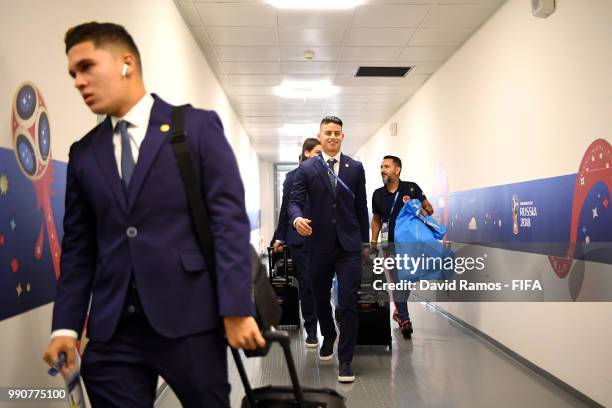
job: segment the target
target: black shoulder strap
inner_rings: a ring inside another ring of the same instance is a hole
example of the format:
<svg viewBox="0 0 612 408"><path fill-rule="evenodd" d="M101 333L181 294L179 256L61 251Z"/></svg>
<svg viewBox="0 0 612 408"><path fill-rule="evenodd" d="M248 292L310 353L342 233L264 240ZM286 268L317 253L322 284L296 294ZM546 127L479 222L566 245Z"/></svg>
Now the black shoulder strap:
<svg viewBox="0 0 612 408"><path fill-rule="evenodd" d="M184 118L185 108L191 105L181 105L173 108L171 114L171 135L170 143L173 149L179 169L181 177L186 193L191 216L201 251L204 256L211 279L213 284L213 288L216 287L216 275L214 255L214 246L208 211L205 203L200 184L197 177L187 141L187 135L184 124Z"/></svg>

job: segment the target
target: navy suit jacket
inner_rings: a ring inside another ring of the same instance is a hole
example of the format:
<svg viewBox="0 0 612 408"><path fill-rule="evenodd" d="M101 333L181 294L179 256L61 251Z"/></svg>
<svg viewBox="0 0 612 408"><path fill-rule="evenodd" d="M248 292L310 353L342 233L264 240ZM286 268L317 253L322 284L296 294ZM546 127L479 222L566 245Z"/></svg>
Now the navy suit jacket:
<svg viewBox="0 0 612 408"><path fill-rule="evenodd" d="M330 252L334 249L337 239L345 251L360 251L362 243L369 243L369 223L365 182L365 174L362 163L353 159L341 153L338 177L354 192L355 198L338 182L334 194L326 165L319 157L312 158L301 163L295 174L289 207L289 218L292 226L294 220L298 217L305 217L304 212L305 204L309 203L311 224L313 230L312 235L305 241L304 249L311 252L318 253Z"/></svg>
<svg viewBox="0 0 612 408"><path fill-rule="evenodd" d="M153 94L154 100L149 123L127 194L123 190L113 150L111 119L107 118L71 147L68 165L61 267L53 314L52 329L72 329L81 334L91 295L88 329L88 336L93 340L106 341L112 336L122 313L130 279L133 275L146 317L154 329L165 337L176 338L220 327L220 316L237 315L253 315L254 308L251 298L251 274L249 244L250 228L244 201L244 191L235 157L224 135L220 119L215 112L188 108L185 113L185 126L194 163L208 207L215 246L217 287L213 288L204 258L199 248L188 209L185 192L172 148L169 143L170 131L162 132L161 124L170 124L171 106Z"/></svg>
<svg viewBox="0 0 612 408"><path fill-rule="evenodd" d="M299 246L298 245L303 245L305 237L299 235L295 229L293 229L289 220L288 206L289 208L290 195L295 175L297 168L286 174L283 184L283 191L281 207L279 215L278 224L272 240L273 242L278 239L282 241L286 244ZM307 213L307 209L303 212Z"/></svg>

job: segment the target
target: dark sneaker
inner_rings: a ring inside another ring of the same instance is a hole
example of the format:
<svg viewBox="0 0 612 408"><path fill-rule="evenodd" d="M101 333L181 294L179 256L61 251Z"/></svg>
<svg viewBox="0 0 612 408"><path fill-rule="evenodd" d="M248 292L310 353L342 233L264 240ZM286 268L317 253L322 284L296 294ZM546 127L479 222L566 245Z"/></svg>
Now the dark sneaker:
<svg viewBox="0 0 612 408"><path fill-rule="evenodd" d="M316 335L317 334L310 333L309 335L308 333L305 342L305 346L308 348L317 348L319 344L318 343L318 339Z"/></svg>
<svg viewBox="0 0 612 408"><path fill-rule="evenodd" d="M401 329L401 332L404 338L410 338L413 331L412 324L410 320L403 320L405 321L401 321L400 325Z"/></svg>
<svg viewBox="0 0 612 408"><path fill-rule="evenodd" d="M351 364L350 362L342 362L344 363L340 363L338 379L339 382L344 383L350 383L355 381L355 376L352 369Z"/></svg>
<svg viewBox="0 0 612 408"><path fill-rule="evenodd" d="M328 336L324 337L323 342L321 346L319 356L321 361L328 361L332 359L333 355L333 347L336 337L331 337Z"/></svg>

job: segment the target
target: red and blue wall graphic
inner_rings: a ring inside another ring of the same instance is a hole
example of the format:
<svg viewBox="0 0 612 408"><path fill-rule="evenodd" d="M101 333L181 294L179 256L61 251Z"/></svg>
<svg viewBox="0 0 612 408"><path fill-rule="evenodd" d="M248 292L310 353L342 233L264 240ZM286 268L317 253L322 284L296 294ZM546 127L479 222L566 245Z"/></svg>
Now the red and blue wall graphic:
<svg viewBox="0 0 612 408"><path fill-rule="evenodd" d="M63 219L66 176L66 165L52 159L51 144L51 129L48 111L41 93L33 83L25 82L19 86L13 101L11 119L11 137L13 149L0 149L0 321L53 301L56 279L60 277L61 238L63 231L59 220Z"/></svg>
<svg viewBox="0 0 612 408"><path fill-rule="evenodd" d="M588 146L579 165L578 172L574 174L510 184L450 193L446 173L441 165L435 179L435 194L430 197L435 209L437 220L449 228L445 240L541 254L548 256L551 272L559 278L564 280L569 274L576 259L612 264L612 148L609 142L603 139L597 139Z"/></svg>

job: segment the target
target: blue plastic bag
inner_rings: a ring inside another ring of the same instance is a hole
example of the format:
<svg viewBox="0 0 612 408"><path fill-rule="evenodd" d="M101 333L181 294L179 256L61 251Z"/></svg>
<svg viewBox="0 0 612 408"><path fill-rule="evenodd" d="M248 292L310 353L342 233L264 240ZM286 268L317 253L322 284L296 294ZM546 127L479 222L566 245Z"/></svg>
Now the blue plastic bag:
<svg viewBox="0 0 612 408"><path fill-rule="evenodd" d="M446 280L451 278L453 274L453 252L440 241L446 232L446 227L438 225L432 217L421 215L422 205L418 199L411 199L401 209L395 224L394 235L394 256L398 256L402 261L397 265L397 274L400 280L412 281L427 280Z"/></svg>

